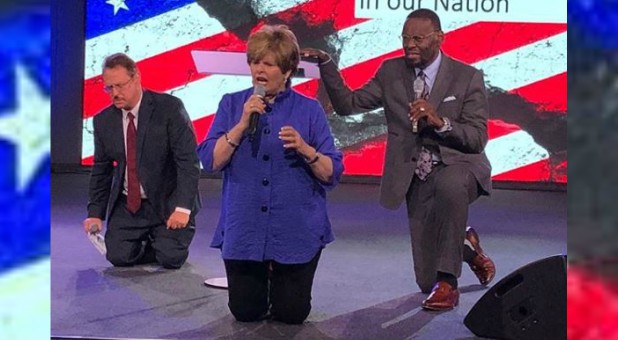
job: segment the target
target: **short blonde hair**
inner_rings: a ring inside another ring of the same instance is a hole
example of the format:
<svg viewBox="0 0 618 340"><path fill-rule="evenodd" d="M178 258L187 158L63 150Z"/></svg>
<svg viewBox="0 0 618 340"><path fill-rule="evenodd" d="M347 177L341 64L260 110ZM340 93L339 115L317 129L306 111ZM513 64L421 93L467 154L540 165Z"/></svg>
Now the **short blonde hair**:
<svg viewBox="0 0 618 340"><path fill-rule="evenodd" d="M300 59L300 49L295 35L286 25L266 25L250 35L247 45L247 61L249 64L259 61L264 58L267 53L273 53L277 65L283 73L291 71L291 76L295 75Z"/></svg>

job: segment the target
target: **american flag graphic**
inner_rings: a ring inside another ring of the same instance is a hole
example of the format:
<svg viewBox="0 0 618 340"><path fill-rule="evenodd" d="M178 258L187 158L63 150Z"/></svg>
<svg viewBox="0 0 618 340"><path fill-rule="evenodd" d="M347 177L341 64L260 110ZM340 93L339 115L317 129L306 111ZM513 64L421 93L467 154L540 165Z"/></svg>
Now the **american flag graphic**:
<svg viewBox="0 0 618 340"><path fill-rule="evenodd" d="M144 86L153 90L171 93L182 99L193 121L200 142L211 125L219 101L224 93L234 92L252 86L249 77L198 73L191 57L192 50L245 52L246 41L251 31L263 24L286 24L296 33L301 47L317 47L329 52L340 68L348 84L353 88L359 87L372 77L382 61L402 54L399 37L406 15L411 11L404 8L385 18L360 18L355 15L355 8L360 2L386 5L386 0L335 0L201 0L87 0L84 97L83 164L91 164L93 152L92 117L111 102L102 89L101 64L105 56L115 52L125 52L138 62ZM489 143L486 150L493 167L492 176L495 181L567 182L566 114L567 100L567 44L566 3L555 5L557 13L564 13L564 19L557 22L493 21L470 20L465 14L441 22L446 35L443 52L483 70L490 95ZM344 151L345 175L381 176L383 164L386 128L383 113L381 109L372 112L348 117L328 116L337 145ZM325 91L317 79L295 78L292 84L296 90L321 101L328 113L333 113ZM536 6L533 0L522 0L530 5ZM449 3L445 0L434 3Z"/></svg>
<svg viewBox="0 0 618 340"><path fill-rule="evenodd" d="M50 20L49 7L37 7L11 10L0 15L0 36L4 38L0 55L0 339L40 339L49 338L50 276L50 190L49 125L50 119Z"/></svg>

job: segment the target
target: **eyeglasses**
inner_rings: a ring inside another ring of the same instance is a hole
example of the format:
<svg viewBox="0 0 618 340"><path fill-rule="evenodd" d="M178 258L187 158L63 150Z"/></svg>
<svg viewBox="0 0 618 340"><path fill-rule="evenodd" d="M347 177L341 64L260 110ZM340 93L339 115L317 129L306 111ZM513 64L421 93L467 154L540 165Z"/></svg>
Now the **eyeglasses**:
<svg viewBox="0 0 618 340"><path fill-rule="evenodd" d="M103 88L104 92L109 93L111 93L113 89L115 89L119 91L123 90L133 79L133 76L131 76L131 78L125 82L123 83L116 84L103 86Z"/></svg>
<svg viewBox="0 0 618 340"><path fill-rule="evenodd" d="M426 39L434 34L441 31L437 30L436 30L424 36L420 35L418 35L410 36L404 34L399 37L404 44L410 42L408 41L413 40L415 44L420 44Z"/></svg>

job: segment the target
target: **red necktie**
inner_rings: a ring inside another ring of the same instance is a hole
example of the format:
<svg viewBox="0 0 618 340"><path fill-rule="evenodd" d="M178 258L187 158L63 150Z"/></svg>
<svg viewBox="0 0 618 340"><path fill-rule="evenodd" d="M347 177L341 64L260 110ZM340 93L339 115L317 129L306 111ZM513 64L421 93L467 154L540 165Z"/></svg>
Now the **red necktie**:
<svg viewBox="0 0 618 340"><path fill-rule="evenodd" d="M134 115L130 112L128 112L129 123L127 129L126 137L127 147L126 153L127 169L127 209L134 214L139 210L141 203L140 186L138 177L137 164L136 139L136 128L134 122Z"/></svg>

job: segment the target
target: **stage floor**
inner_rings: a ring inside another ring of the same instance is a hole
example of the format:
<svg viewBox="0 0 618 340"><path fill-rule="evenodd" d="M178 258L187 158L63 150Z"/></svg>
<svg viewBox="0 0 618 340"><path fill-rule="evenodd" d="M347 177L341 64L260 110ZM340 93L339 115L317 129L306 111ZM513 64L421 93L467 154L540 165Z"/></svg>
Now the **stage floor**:
<svg viewBox="0 0 618 340"><path fill-rule="evenodd" d="M240 323L235 321L227 307L227 291L206 287L202 284L206 278L225 276L219 250L208 248L219 215L221 181L216 179L200 179L200 190L204 207L198 216L196 235L191 246L188 262L179 270L167 270L151 265L128 268L113 268L97 251L87 239L80 224L86 214L88 174L52 174L51 258L52 262L52 300L51 335L58 337L169 339L440 339L478 339L463 324L464 317L486 290L465 264L459 283L461 292L460 305L452 311L440 313L423 311L419 305L425 297L415 285L405 207L392 211L381 208L378 203L379 186L366 184L341 184L329 194L328 209L336 239L323 251L314 281L312 310L304 325L287 325L276 322ZM484 249L496 262L497 274L492 284L525 264L556 254L567 254L567 192L555 192L495 190L491 198L483 197L472 205L470 222L478 231Z"/></svg>

